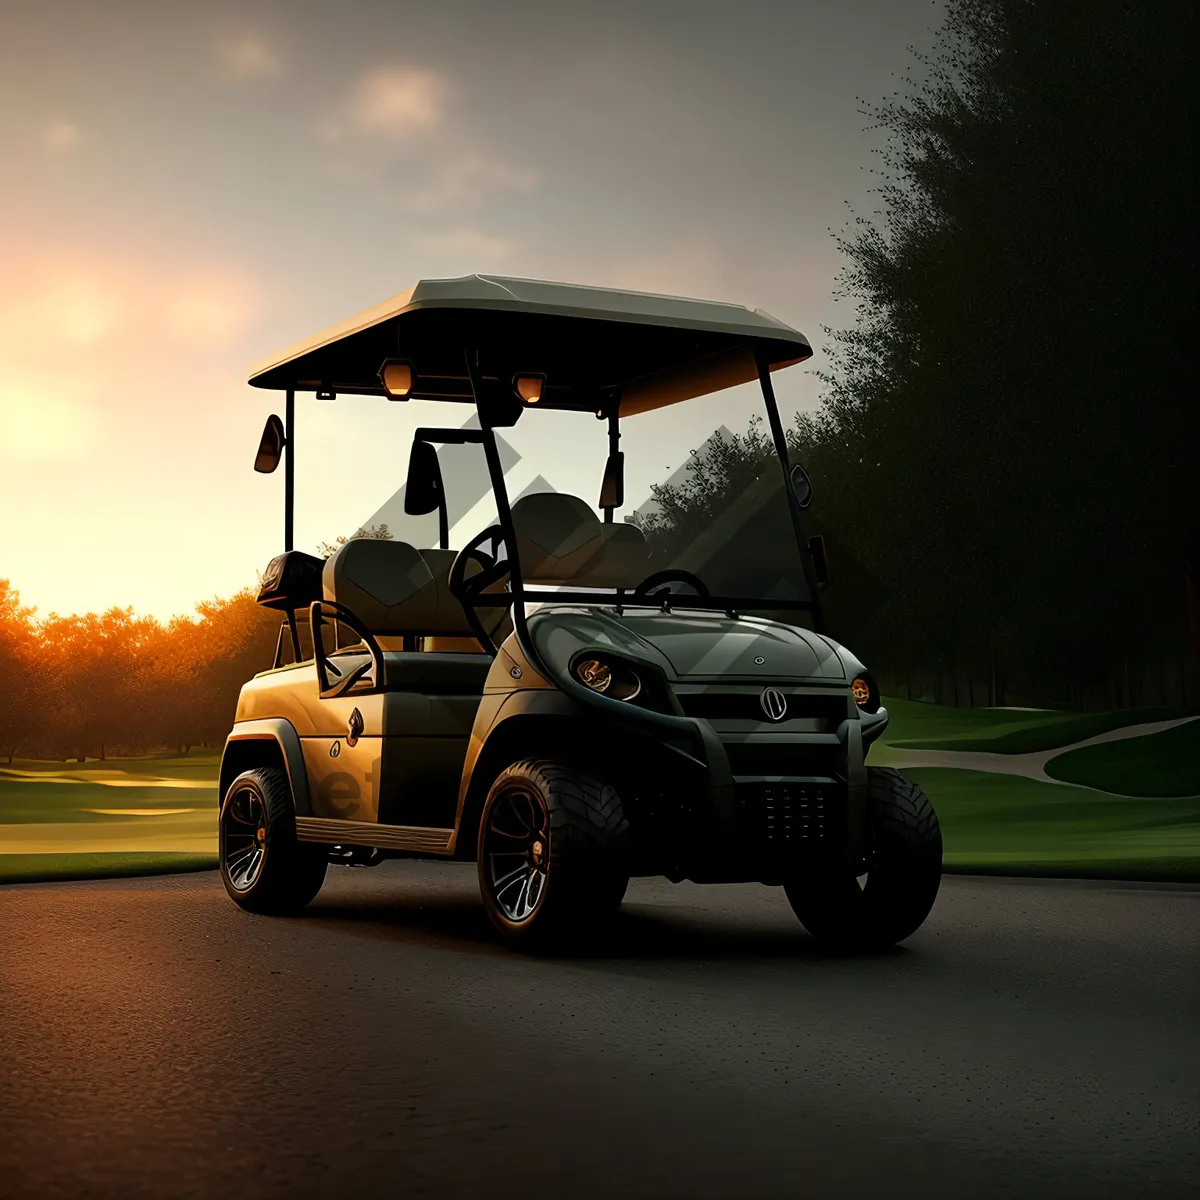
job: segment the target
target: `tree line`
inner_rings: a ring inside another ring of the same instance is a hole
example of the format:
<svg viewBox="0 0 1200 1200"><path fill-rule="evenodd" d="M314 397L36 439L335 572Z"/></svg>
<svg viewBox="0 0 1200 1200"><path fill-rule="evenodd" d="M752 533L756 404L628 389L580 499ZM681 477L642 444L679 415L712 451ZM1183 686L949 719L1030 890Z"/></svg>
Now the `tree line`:
<svg viewBox="0 0 1200 1200"><path fill-rule="evenodd" d="M833 630L868 657L892 693L926 695L948 703L1099 706L1200 706L1200 421L1191 355L1195 323L1197 94L1189 70L1200 8L1182 0L1133 7L1120 0L951 0L934 51L919 62L920 81L863 113L886 134L874 214L855 216L837 239L844 256L838 296L855 307L846 329L824 329L828 357L820 409L799 418L788 439L815 482L812 525L827 536L833 579L827 606ZM714 492L739 492L765 440L748 430L735 446L695 459L695 487L656 490L668 525L714 507Z"/></svg>
<svg viewBox="0 0 1200 1200"><path fill-rule="evenodd" d="M139 753L168 748L184 753L195 746L219 747L228 733L239 688L253 674L271 665L280 617L258 606L250 590L198 604L196 618L175 618L166 624L116 607L104 613L37 618L8 581L0 580L0 755L63 759Z"/></svg>

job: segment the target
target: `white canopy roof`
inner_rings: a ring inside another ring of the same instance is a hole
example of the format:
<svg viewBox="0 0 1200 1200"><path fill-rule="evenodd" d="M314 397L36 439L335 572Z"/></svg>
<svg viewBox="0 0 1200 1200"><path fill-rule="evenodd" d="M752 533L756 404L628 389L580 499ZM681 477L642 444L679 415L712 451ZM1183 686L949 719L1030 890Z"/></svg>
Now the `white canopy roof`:
<svg viewBox="0 0 1200 1200"><path fill-rule="evenodd" d="M413 360L418 376L444 381L429 393L419 385L414 393L449 399L469 399L469 389L446 387L451 378L466 381L462 353L488 347L492 357L506 369L509 357L524 371L545 371L549 386L586 391L614 387L621 391L623 415L750 381L757 376L755 353L764 354L773 370L812 356L807 338L763 311L732 304L586 286L494 276L472 275L456 279L427 280L254 366L249 383L259 387L383 394L377 375L383 358L394 356Z"/></svg>

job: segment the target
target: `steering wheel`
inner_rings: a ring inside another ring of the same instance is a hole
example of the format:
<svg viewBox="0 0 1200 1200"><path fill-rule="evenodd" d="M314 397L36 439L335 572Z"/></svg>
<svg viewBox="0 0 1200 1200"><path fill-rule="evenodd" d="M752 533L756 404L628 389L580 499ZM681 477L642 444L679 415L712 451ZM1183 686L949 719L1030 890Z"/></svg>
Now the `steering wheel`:
<svg viewBox="0 0 1200 1200"><path fill-rule="evenodd" d="M458 600L474 636L484 648L496 653L496 645L490 633L485 627L474 604L474 598L510 575L509 560L500 557L499 548L503 542L503 531L498 524L486 529L465 545L452 562L447 582L450 592ZM468 570L473 566L478 569L468 576ZM483 549L490 542L491 550Z"/></svg>
<svg viewBox="0 0 1200 1200"><path fill-rule="evenodd" d="M509 573L508 561L499 557L496 548L503 536L503 531L498 524L484 530L464 546L454 559L448 575L448 588L465 608L470 598L505 578ZM467 571L473 564L478 569L468 577ZM490 551L483 549L489 541L493 545Z"/></svg>
<svg viewBox="0 0 1200 1200"><path fill-rule="evenodd" d="M682 583L693 588L697 595L704 597L711 595L709 589L703 581L690 572L678 569L665 569L651 574L637 585L631 597L636 600L648 598L664 585L674 582ZM671 588L666 588L666 594L671 596Z"/></svg>

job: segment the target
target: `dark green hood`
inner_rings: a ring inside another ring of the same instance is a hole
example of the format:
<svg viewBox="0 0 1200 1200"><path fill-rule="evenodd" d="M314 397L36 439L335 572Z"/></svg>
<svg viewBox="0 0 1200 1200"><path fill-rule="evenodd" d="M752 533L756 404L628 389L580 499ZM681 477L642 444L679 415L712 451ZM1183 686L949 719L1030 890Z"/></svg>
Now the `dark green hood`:
<svg viewBox="0 0 1200 1200"><path fill-rule="evenodd" d="M734 619L722 614L699 611L666 613L641 610L618 616L609 609L548 605L529 615L529 628L541 656L556 670L565 670L574 654L586 649L604 650L656 663L670 678L742 678L770 680L846 679L846 670L836 644L809 630L750 617Z"/></svg>

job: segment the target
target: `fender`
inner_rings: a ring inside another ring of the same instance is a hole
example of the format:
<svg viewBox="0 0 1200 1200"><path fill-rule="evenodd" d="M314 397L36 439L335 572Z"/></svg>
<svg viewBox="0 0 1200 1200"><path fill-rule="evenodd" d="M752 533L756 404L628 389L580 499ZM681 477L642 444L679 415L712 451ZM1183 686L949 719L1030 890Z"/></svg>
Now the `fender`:
<svg viewBox="0 0 1200 1200"><path fill-rule="evenodd" d="M683 717L678 721L693 737L663 741L639 722L597 721L590 707L561 691L546 688L523 690L484 696L468 746L461 779L455 820L454 853L463 857L472 851L479 811L499 760L511 753L520 754L517 743L541 746L541 753L578 751L589 754L612 752L628 756L629 744L604 747L605 736L622 740L631 736L653 742L654 758L664 757L675 762L677 771L696 771L698 778L707 780L710 768L704 757L708 748L696 722ZM643 754L634 759L649 757L650 746L645 746ZM541 730L540 736L531 736L535 727Z"/></svg>
<svg viewBox="0 0 1200 1200"><path fill-rule="evenodd" d="M288 777L297 816L312 816L307 774L298 734L291 722L281 718L268 718L235 723L225 745L221 762L218 804L223 803L226 791L234 778L244 770L267 764L263 759L274 760L271 765L281 765ZM264 742L271 743L271 748L253 745Z"/></svg>

